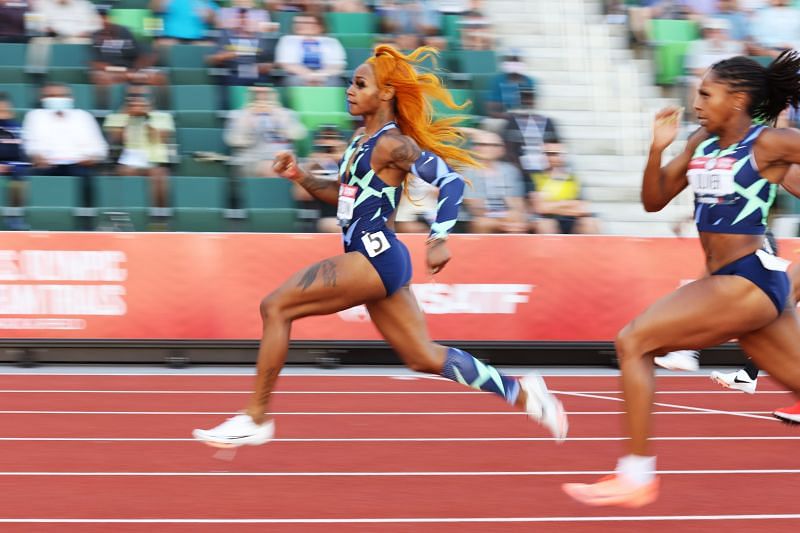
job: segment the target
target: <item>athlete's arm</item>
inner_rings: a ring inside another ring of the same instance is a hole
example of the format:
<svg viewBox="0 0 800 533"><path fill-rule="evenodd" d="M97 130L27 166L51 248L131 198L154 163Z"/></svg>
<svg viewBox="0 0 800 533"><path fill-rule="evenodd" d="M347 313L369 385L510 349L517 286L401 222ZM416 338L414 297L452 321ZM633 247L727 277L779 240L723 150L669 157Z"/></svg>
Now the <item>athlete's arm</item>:
<svg viewBox="0 0 800 533"><path fill-rule="evenodd" d="M800 197L800 170L797 166L800 162L800 130L789 128L782 128L778 129L765 129L758 138L754 147L754 156L761 175L769 181L782 184L785 189L796 197Z"/></svg>
<svg viewBox="0 0 800 533"><path fill-rule="evenodd" d="M338 198L339 184L338 180L334 180L315 177L300 166L291 152L287 151L280 151L275 157L273 164L273 168L278 175L297 183L310 193L314 197L323 202L335 205L338 203Z"/></svg>
<svg viewBox="0 0 800 533"><path fill-rule="evenodd" d="M413 139L402 135L384 135L375 148L384 154L389 153L387 166L406 173L410 172L439 189L439 195L436 220L431 226L430 239L445 239L453 229L457 221L459 207L462 201L465 183L463 177L455 171L441 158L432 152L421 150Z"/></svg>
<svg viewBox="0 0 800 533"><path fill-rule="evenodd" d="M680 111L675 108L668 108L660 111L656 115L653 130L653 137L646 166L643 174L641 198L644 209L649 212L660 211L678 194L686 187L688 183L686 175L689 163L694 151L700 142L709 135L702 127L690 136L683 151L663 167L661 165L663 151L675 140L680 123Z"/></svg>

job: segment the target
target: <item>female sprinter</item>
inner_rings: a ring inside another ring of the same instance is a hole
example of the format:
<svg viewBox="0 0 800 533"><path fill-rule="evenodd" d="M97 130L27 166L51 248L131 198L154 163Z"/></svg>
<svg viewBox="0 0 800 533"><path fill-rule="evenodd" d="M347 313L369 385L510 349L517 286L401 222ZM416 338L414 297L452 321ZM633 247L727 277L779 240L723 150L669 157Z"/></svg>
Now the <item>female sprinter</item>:
<svg viewBox="0 0 800 533"><path fill-rule="evenodd" d="M407 366L416 371L438 374L476 389L494 392L548 428L558 441L566 438L567 418L559 401L548 392L543 380L536 373L519 380L504 375L461 350L436 344L429 339L424 317L408 285L412 274L408 250L386 225L402 193L404 181L409 172L439 188L438 213L427 244L427 264L432 273L440 271L450 259L446 239L455 224L465 182L450 165L475 165L469 153L453 144L462 139L453 119L433 121L429 98L440 100L453 109L459 109L436 75L430 73L418 74L413 67L431 55L433 49L419 48L406 56L389 46L377 46L374 55L356 69L346 95L350 114L363 117L364 127L357 131L340 163L339 182L318 179L299 167L291 152L278 154L273 165L277 173L300 184L319 200L338 205L337 217L343 230L344 254L323 260L292 276L261 302L263 333L259 350L254 394L244 413L231 418L211 430L194 430L195 438L215 446L257 445L267 442L274 434L274 421L265 416L268 401L286 357L292 322L305 316L329 314L365 303L373 323Z"/></svg>
<svg viewBox="0 0 800 533"><path fill-rule="evenodd" d="M795 393L800 392L800 327L786 271L788 262L762 251L766 217L776 191L769 183L782 183L792 194L800 194L800 181L785 176L791 163L800 163L800 131L754 125L755 118L771 123L788 104L797 105L800 98L800 56L794 51L784 51L766 68L751 59L740 56L715 63L703 78L694 104L701 127L691 135L683 152L661 169L661 155L676 137L681 112L673 107L657 113L649 157L643 176L642 201L646 211L659 211L690 183L695 193L695 217L710 276L697 280L662 298L621 330L615 342L621 369L629 439L627 455L619 460L615 474L592 484L568 483L562 487L572 498L590 505L616 505L638 507L656 500L658 493L655 458L649 454L648 438L654 389L652 357L677 349L699 349L737 338L741 347L759 366Z"/></svg>

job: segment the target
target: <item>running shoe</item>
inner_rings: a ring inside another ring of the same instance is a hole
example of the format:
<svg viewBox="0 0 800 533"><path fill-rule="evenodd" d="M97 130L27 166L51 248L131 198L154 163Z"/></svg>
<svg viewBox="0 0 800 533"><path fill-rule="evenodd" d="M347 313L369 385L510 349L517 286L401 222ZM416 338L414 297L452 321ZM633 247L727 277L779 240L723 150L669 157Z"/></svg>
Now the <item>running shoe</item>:
<svg viewBox="0 0 800 533"><path fill-rule="evenodd" d="M564 492L577 501L592 506L607 506L614 505L631 508L637 508L652 503L659 497L659 477L641 486L636 486L625 478L617 475L609 475L602 478L594 484L568 483L561 485Z"/></svg>
<svg viewBox="0 0 800 533"><path fill-rule="evenodd" d="M777 409L773 412L773 416L777 418L783 422L794 425L795 424L800 424L800 401L791 406Z"/></svg>
<svg viewBox="0 0 800 533"><path fill-rule="evenodd" d="M757 386L757 377L753 380L744 369L733 372L725 373L717 371L712 371L710 375L710 379L723 387L731 389L739 390L748 394L754 394Z"/></svg>
<svg viewBox="0 0 800 533"><path fill-rule="evenodd" d="M549 392L544 381L538 374L532 373L520 379L520 386L527 394L525 409L528 416L548 429L558 442L563 442L567 436L568 428L568 422L566 414L561 403L553 394Z"/></svg>
<svg viewBox="0 0 800 533"><path fill-rule="evenodd" d="M194 429L193 437L211 446L223 448L235 447L245 445L260 445L270 441L274 437L275 427L274 421L270 420L261 424L256 424L248 414L239 414L228 419L221 424L211 429Z"/></svg>
<svg viewBox="0 0 800 533"><path fill-rule="evenodd" d="M697 371L699 368L699 352L692 350L681 350L668 353L666 355L654 358L654 363L663 368L674 371Z"/></svg>

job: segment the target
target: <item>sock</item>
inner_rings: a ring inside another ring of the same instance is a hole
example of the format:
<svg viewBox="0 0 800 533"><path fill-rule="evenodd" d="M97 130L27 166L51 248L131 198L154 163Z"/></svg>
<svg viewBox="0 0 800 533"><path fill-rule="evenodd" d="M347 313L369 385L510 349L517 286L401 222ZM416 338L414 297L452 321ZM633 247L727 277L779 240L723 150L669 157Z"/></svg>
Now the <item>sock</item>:
<svg viewBox="0 0 800 533"><path fill-rule="evenodd" d="M449 347L444 365L441 374L442 376L472 388L497 394L503 397L508 404L515 405L519 392L519 380L503 375L495 367L480 362L470 354L456 348Z"/></svg>
<svg viewBox="0 0 800 533"><path fill-rule="evenodd" d="M755 381L758 377L759 369L753 362L751 359L748 359L746 364L744 368L745 372L747 373L751 380Z"/></svg>
<svg viewBox="0 0 800 533"><path fill-rule="evenodd" d="M651 482L655 478L656 462L656 457L652 456L643 456L630 454L619 459L615 470L617 474L623 477L638 487Z"/></svg>

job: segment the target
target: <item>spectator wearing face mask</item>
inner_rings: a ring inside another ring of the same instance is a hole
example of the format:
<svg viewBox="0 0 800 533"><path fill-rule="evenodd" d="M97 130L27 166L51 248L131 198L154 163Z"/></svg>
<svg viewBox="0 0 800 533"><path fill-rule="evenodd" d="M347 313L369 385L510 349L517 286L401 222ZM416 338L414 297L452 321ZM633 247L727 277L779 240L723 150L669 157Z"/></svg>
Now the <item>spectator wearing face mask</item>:
<svg viewBox="0 0 800 533"><path fill-rule="evenodd" d="M510 110L519 108L521 104L521 92L525 90L533 91L535 87L535 82L532 78L525 74L526 66L519 51L511 50L504 55L500 66L502 71L491 79L489 91L487 98L487 109L489 116L496 118L504 118Z"/></svg>
<svg viewBox="0 0 800 533"><path fill-rule="evenodd" d="M295 16L293 20L293 33L281 37L278 42L275 54L275 61L287 74L283 84L287 86L310 86L315 85L338 86L343 84L341 77L346 65L346 57L344 49L337 39L324 35L323 19L317 15L302 13Z"/></svg>
<svg viewBox="0 0 800 533"><path fill-rule="evenodd" d="M91 187L90 178L96 164L106 159L108 151L108 146L93 116L87 111L73 108L74 103L69 86L51 82L42 87L41 94L41 108L30 111L24 118L22 129L23 146L33 167L33 172L39 175L76 176L83 178L83 199L85 207L91 207Z"/></svg>

